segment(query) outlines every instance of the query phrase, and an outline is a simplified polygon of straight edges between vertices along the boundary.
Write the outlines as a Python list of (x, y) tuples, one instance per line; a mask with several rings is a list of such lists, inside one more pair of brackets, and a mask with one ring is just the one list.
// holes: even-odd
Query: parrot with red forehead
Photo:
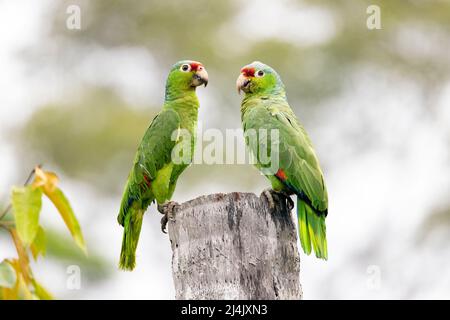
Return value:
[[(241, 118), (248, 148), (256, 160), (256, 167), (268, 178), (273, 188), (263, 191), (262, 196), (268, 201), (270, 208), (274, 210), (276, 199), (286, 199), (289, 209), (293, 209), (293, 202), (290, 195), (297, 195), (297, 215), (299, 228), (300, 242), (305, 253), (309, 255), (313, 249), (317, 258), (327, 260), (328, 256), (327, 250), (326, 229), (325, 219), (328, 212), (328, 195), (322, 171), (311, 141), (306, 132), (289, 105), (284, 85), (280, 77), (274, 69), (260, 62), (254, 62), (242, 68), (237, 81), (237, 87), (239, 94), (242, 90), (245, 94), (241, 104)], [(270, 161), (262, 157), (266, 153)], [(277, 135), (273, 135), (271, 131), (276, 131)], [(251, 140), (252, 134), (257, 137)], [(275, 169), (272, 163), (276, 163)]]
[(186, 60), (175, 63), (172, 67), (167, 78), (165, 90), (165, 99), (162, 109), (153, 120), (143, 137), (137, 150), (134, 160), (124, 191), (118, 217), (118, 222), (124, 229), (119, 267), (125, 270), (133, 270), (135, 266), (135, 254), (139, 238), (144, 213), (152, 202), (156, 201), (158, 210), (164, 215), (161, 221), (161, 228), (164, 233), (168, 220), (178, 204), (170, 201), (175, 189), (178, 177), (191, 164), (194, 151), (197, 123), (199, 103), (196, 93), (196, 87), (208, 84), (208, 75), (206, 70), (200, 62)]

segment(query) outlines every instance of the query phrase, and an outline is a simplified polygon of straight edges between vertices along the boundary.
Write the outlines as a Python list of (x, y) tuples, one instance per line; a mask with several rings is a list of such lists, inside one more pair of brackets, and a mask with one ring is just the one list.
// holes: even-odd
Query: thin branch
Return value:
[(11, 208), (12, 206), (10, 203), (0, 215), (0, 220), (4, 218), (4, 217)]
[(36, 168), (40, 168), (39, 169), (43, 166), (40, 164), (38, 165), (31, 171), (26, 180), (24, 183), (24, 186), (26, 186), (31, 180), (34, 175)]
[(0, 221), (0, 226), (3, 226), (8, 228), (8, 227), (16, 225), (15, 224), (15, 222), (13, 221)]
[(5, 225), (4, 223), (0, 223), (0, 228), (2, 228), (9, 232), (10, 229), (9, 226)]

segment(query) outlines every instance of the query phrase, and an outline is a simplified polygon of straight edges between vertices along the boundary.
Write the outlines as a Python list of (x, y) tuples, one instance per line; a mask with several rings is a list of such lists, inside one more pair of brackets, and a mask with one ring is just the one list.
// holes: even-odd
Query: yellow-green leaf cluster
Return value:
[(85, 243), (80, 226), (72, 209), (69, 202), (61, 189), (57, 187), (58, 179), (54, 173), (46, 172), (39, 168), (35, 168), (35, 173), (36, 177), (33, 186), (37, 188), (42, 188), (43, 192), (47, 197), (55, 206), (70, 232), (76, 244), (87, 254)]
[(68, 200), (58, 185), (58, 178), (55, 173), (43, 171), (40, 167), (36, 167), (33, 172), (35, 177), (33, 182), (22, 187), (13, 187), (11, 195), (11, 202), (15, 221), (1, 221), (4, 216), (0, 217), (0, 227), (8, 230), (17, 253), (17, 258), (4, 260), (0, 264), (0, 299), (39, 299), (43, 300), (52, 299), (52, 295), (34, 278), (29, 262), (29, 253), (35, 261), (40, 256), (44, 256), (46, 252), (46, 236), (44, 228), (39, 224), (39, 220), (43, 194), (52, 202), (68, 229), (78, 247), (86, 254), (87, 252), (80, 226)]

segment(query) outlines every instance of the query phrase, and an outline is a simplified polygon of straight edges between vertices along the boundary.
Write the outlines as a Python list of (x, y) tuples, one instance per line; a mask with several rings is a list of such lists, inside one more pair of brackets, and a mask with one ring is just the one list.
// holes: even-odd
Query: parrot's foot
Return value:
[(158, 204), (157, 208), (160, 213), (164, 215), (163, 216), (161, 220), (161, 230), (163, 233), (167, 233), (166, 228), (168, 221), (175, 221), (175, 213), (179, 207), (180, 206), (177, 202), (173, 201), (170, 201), (163, 204), (162, 205)]
[(260, 197), (265, 199), (268, 203), (271, 213), (275, 213), (277, 201), (283, 200), (286, 201), (286, 205), (289, 211), (290, 212), (294, 207), (294, 203), (292, 199), (289, 194), (283, 191), (278, 192), (270, 188), (265, 190), (261, 193)]
[(284, 197), (285, 197), (286, 201), (287, 207), (290, 213), (294, 208), (294, 202), (289, 194), (284, 192), (279, 193)]
[(261, 198), (265, 199), (267, 202), (271, 213), (273, 213), (274, 212), (276, 207), (274, 198), (274, 194), (276, 194), (276, 192), (272, 189), (266, 189), (261, 193), (260, 198)]

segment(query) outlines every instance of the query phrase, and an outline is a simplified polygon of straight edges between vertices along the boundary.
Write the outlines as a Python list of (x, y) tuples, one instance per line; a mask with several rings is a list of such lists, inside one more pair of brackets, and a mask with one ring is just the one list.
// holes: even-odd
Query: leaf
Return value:
[(33, 296), (29, 288), (28, 287), (27, 283), (23, 276), (20, 273), (18, 276), (18, 291), (17, 296), (18, 294), (18, 299), (33, 300)]
[(58, 183), (59, 179), (56, 174), (52, 172), (44, 171), (39, 167), (35, 167), (34, 174), (35, 172), (35, 179), (33, 183), (34, 188), (43, 186), (45, 192), (51, 193), (55, 190)]
[(59, 212), (70, 232), (76, 244), (82, 249), (86, 255), (87, 251), (82, 233), (79, 224), (67, 199), (61, 190), (57, 186), (59, 180), (56, 174), (47, 171), (43, 171), (40, 167), (35, 167), (35, 179), (33, 183), (33, 187), (42, 187), (44, 193), (53, 203)]
[(18, 289), (15, 287), (10, 289), (5, 287), (1, 288), (0, 289), (2, 289), (1, 299), (4, 300), (16, 300), (18, 299), (17, 294)]
[(36, 260), (37, 260), (38, 255), (40, 254), (45, 257), (46, 251), (46, 235), (44, 230), (40, 225), (36, 236), (33, 242), (30, 247), (32, 255), (35, 261)]
[(38, 299), (39, 298), (41, 300), (53, 300), (53, 296), (40, 284), (35, 280), (33, 279), (32, 283), (33, 283), (34, 288), (34, 292)]
[(16, 229), (21, 240), (25, 246), (31, 245), (38, 231), (39, 223), (39, 215), (41, 208), (42, 189), (29, 185), (25, 187), (14, 187), (12, 193), (12, 204), (15, 220)]
[(87, 251), (84, 239), (81, 230), (80, 226), (68, 201), (64, 194), (59, 188), (55, 188), (52, 192), (44, 191), (46, 195), (52, 202), (55, 206), (59, 212), (70, 232), (75, 242), (83, 251), (87, 256)]
[(15, 230), (11, 230), (10, 232), (17, 250), (18, 255), (18, 259), (13, 259), (9, 261), (15, 270), (18, 278), (22, 277), (23, 280), (28, 284), (32, 279), (28, 256), (26, 251), (19, 239)]
[(0, 287), (2, 287), (10, 289), (14, 287), (16, 283), (17, 278), (15, 270), (7, 260), (3, 260), (0, 264)]
[(31, 292), (28, 287), (29, 280), (25, 279), (25, 277), (29, 277), (28, 270), (26, 274), (23, 273), (22, 265), (20, 261), (16, 259), (11, 260), (7, 260), (14, 269), (16, 274), (16, 282), (13, 288), (9, 289), (4, 287), (2, 294), (4, 299), (12, 300), (33, 299), (33, 296)]

